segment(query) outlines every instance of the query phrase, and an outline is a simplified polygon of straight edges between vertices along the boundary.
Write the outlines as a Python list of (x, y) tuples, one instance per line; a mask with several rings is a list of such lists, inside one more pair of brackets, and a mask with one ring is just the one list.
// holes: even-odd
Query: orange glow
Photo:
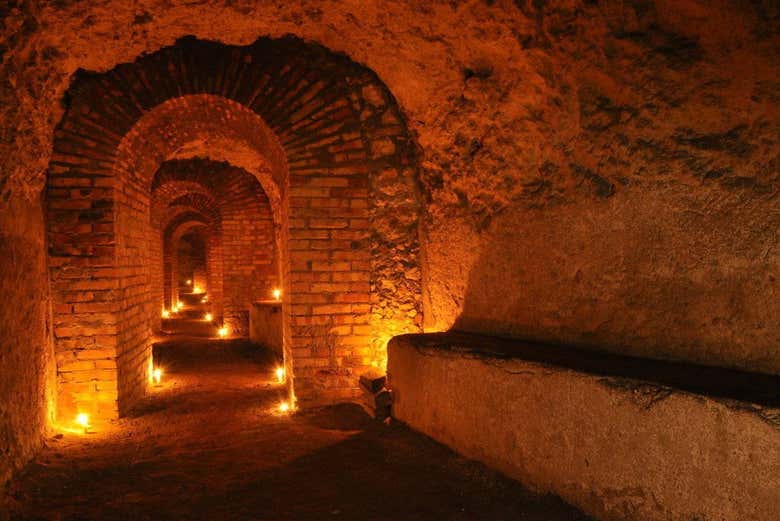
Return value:
[(206, 313), (204, 316), (204, 320), (211, 322), (213, 319), (213, 315), (210, 313)]
[(186, 282), (187, 285), (191, 285), (192, 284), (192, 280), (188, 279)]
[(89, 427), (89, 415), (86, 413), (78, 413), (75, 419), (75, 423), (81, 427), (86, 432)]
[(290, 411), (290, 406), (288, 402), (286, 401), (282, 401), (279, 405), (279, 411), (282, 413), (286, 413)]
[(229, 332), (229, 330), (227, 326), (223, 326), (218, 329), (217, 333), (220, 338), (224, 338), (228, 336)]
[(274, 299), (276, 300), (280, 300), (281, 296), (281, 290), (277, 288), (273, 290), (272, 294)]
[(285, 376), (286, 376), (284, 367), (277, 367), (275, 371), (276, 378), (279, 383), (283, 383), (285, 380)]
[(161, 384), (161, 380), (163, 372), (161, 368), (158, 367), (154, 369), (152, 374), (154, 383), (158, 385)]
[(166, 310), (168, 309), (163, 309), (161, 315), (162, 319), (166, 319), (170, 317), (170, 311)]
[(195, 287), (194, 285), (192, 292), (196, 294), (199, 294), (204, 292), (202, 287), (196, 285)]
[(201, 300), (201, 303), (206, 303), (208, 301), (208, 297), (207, 296), (203, 296)]
[(183, 308), (184, 306), (182, 302), (181, 301), (177, 301), (176, 306), (175, 306), (177, 311)]

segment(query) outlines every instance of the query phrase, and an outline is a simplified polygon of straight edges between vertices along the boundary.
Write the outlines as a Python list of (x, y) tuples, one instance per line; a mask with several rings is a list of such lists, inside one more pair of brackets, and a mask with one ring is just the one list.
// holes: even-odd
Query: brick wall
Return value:
[[(273, 289), (279, 285), (279, 262), (271, 204), (263, 188), (255, 177), (244, 170), (225, 163), (200, 159), (166, 161), (155, 176), (152, 184), (154, 205), (160, 212), (178, 205), (187, 205), (208, 215), (207, 221), (213, 221), (221, 246), (222, 265), (220, 269), (222, 289), (216, 297), (209, 289), (211, 303), (219, 312), (214, 314), (218, 321), (224, 321), (235, 334), (248, 334), (248, 312), (253, 301), (269, 298)], [(170, 300), (163, 304), (170, 307)], [(166, 287), (170, 284), (166, 277)]]
[[(152, 206), (150, 234), (151, 248), (151, 261), (152, 269), (151, 274), (152, 298), (154, 302), (159, 302), (160, 311), (171, 308), (173, 301), (173, 289), (175, 285), (172, 273), (172, 252), (167, 248), (171, 245), (165, 242), (164, 232), (170, 221), (175, 218), (177, 213), (183, 210), (181, 205), (175, 205), (174, 201), (187, 194), (201, 194), (206, 198), (199, 201), (207, 204), (203, 207), (190, 209), (203, 215), (205, 226), (209, 221), (207, 216), (213, 216), (217, 210), (215, 202), (207, 200), (213, 198), (206, 189), (198, 183), (170, 180), (166, 182), (153, 185), (152, 192)], [(205, 280), (200, 283), (205, 286), (209, 283)], [(154, 321), (156, 328), (160, 325), (159, 321)], [(214, 224), (218, 226), (218, 218)]]
[[(143, 389), (150, 331), (158, 319), (162, 289), (152, 287), (154, 265), (162, 266), (150, 224), (152, 179), (166, 161), (196, 157), (227, 162), (252, 174), (265, 192), (273, 219), (242, 216), (222, 207), (222, 225), (241, 239), (277, 224), (277, 237), (251, 249), (243, 241), (222, 245), (225, 313), (238, 313), (244, 297), (234, 299), (228, 290), (239, 280), (226, 256), (235, 255), (238, 270), (268, 268), (282, 266), (287, 360), (300, 399), (306, 402), (339, 400), (355, 395), (357, 373), (385, 362), (385, 341), (391, 334), (415, 330), (420, 324), (418, 215), (413, 147), (393, 98), (371, 71), (317, 46), (290, 39), (264, 39), (244, 48), (187, 40), (103, 74), (79, 74), (69, 91), (69, 106), (56, 135), (49, 180), (49, 232), (54, 282), (67, 270), (79, 273), (73, 284), (53, 286), (56, 304), (82, 299), (91, 304), (104, 303), (105, 311), (57, 308), (57, 320), (69, 327), (56, 336), (56, 350), (89, 349), (111, 368), (76, 371), (72, 383), (82, 385), (86, 401), (106, 381), (106, 404), (120, 397), (120, 410), (135, 401)], [(267, 255), (274, 241), (278, 242), (279, 260)], [(218, 270), (211, 255), (208, 261), (210, 280)], [(62, 402), (72, 401), (74, 394), (63, 387)], [(267, 291), (262, 280), (252, 291)], [(207, 242), (213, 250), (214, 233)]]
[[(192, 293), (205, 291), (206, 246), (205, 227), (195, 227), (182, 236), (176, 248), (178, 263), (178, 273), (177, 278), (181, 291)], [(182, 287), (182, 280), (184, 284)]]

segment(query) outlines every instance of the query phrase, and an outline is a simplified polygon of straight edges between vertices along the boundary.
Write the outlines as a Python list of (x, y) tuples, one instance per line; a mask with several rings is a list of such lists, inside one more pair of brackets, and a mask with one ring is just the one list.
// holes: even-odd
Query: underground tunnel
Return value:
[(0, 520), (127, 519), (677, 521), (776, 521), (780, 513), (780, 5), (770, 0), (645, 0), (295, 1), (118, 2), (5, 0), (0, 12)]

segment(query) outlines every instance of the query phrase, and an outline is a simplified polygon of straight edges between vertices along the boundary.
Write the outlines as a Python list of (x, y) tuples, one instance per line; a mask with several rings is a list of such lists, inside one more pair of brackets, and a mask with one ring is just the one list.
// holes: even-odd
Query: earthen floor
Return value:
[(462, 458), (446, 448), (400, 424), (386, 425), (372, 421), (357, 406), (343, 405), (282, 415), (276, 409), (283, 394), (273, 375), (274, 360), (247, 342), (176, 336), (156, 348), (156, 355), (166, 370), (162, 385), (155, 388), (131, 416), (87, 434), (68, 433), (50, 437), (43, 452), (9, 485), (9, 519), (80, 520), (254, 519), (258, 520), (498, 520), (581, 521), (589, 518), (554, 497), (535, 495), (484, 466)]

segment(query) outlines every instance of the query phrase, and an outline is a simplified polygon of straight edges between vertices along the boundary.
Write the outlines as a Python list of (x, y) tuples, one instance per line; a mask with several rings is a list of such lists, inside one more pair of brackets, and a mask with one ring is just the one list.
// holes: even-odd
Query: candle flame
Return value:
[(161, 382), (162, 374), (163, 372), (161, 368), (158, 367), (153, 370), (153, 379), (154, 383), (159, 385)]
[(211, 322), (213, 319), (213, 315), (210, 313), (206, 313), (204, 316), (204, 320)]
[(281, 296), (281, 290), (277, 288), (273, 290), (272, 294), (274, 299), (276, 300), (280, 300)]
[(279, 405), (279, 411), (283, 413), (286, 413), (290, 411), (290, 406), (288, 402), (286, 401), (282, 401)]
[(163, 309), (161, 314), (161, 318), (166, 319), (170, 317), (170, 311), (166, 309)]
[(283, 383), (285, 379), (285, 371), (284, 367), (277, 367), (275, 371), (276, 378), (279, 383)]
[(89, 425), (89, 415), (86, 413), (78, 413), (75, 420), (76, 424), (77, 424), (82, 427), (85, 431), (88, 429)]
[(191, 285), (192, 284), (192, 280), (190, 279), (189, 278), (186, 282), (187, 285)]
[(219, 328), (217, 332), (219, 337), (224, 338), (228, 336), (229, 332), (229, 330), (227, 326), (223, 326)]

